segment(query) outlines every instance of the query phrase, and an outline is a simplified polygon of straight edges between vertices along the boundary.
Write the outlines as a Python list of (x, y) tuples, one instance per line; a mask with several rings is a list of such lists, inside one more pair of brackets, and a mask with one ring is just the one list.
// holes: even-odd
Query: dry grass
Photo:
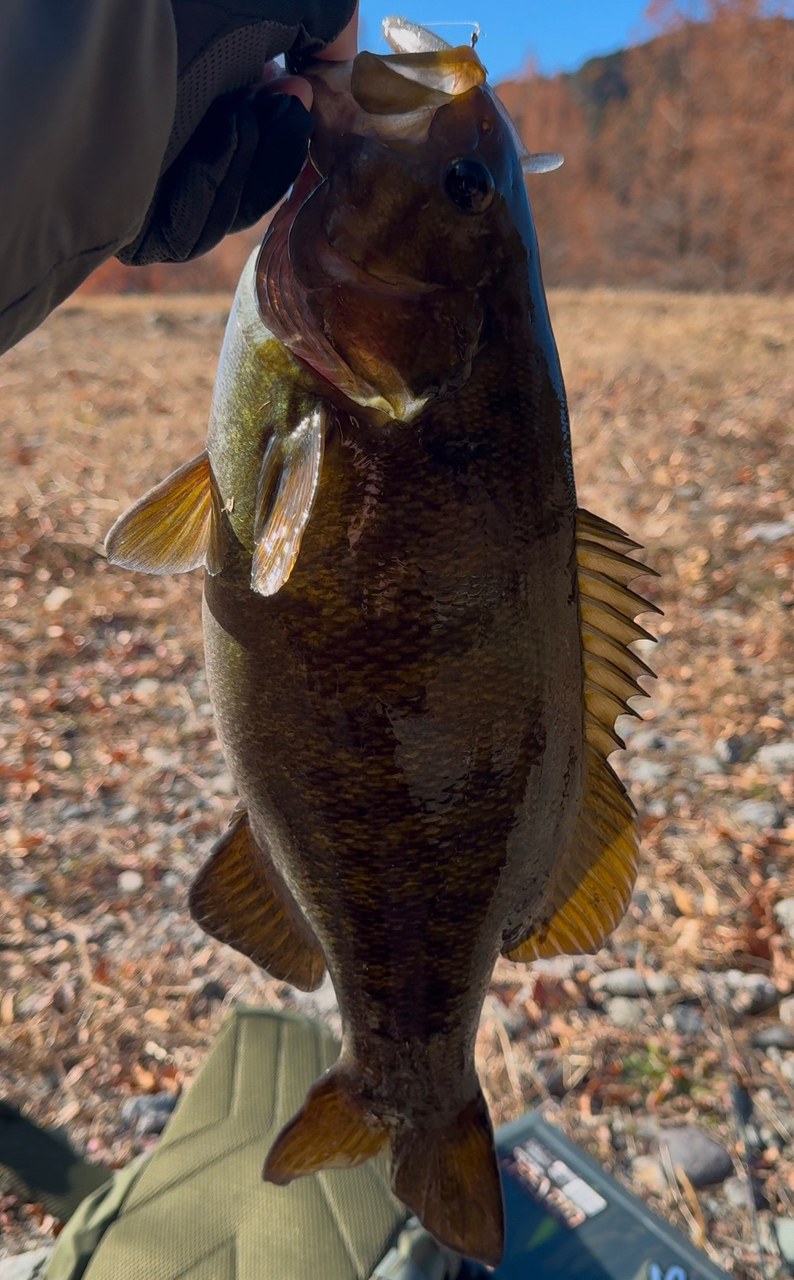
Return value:
[[(0, 362), (0, 386), (9, 442), (0, 507), (4, 605), (0, 868), (5, 926), (0, 944), (0, 1091), (42, 1122), (64, 1124), (93, 1158), (124, 1163), (141, 1145), (120, 1123), (121, 1100), (133, 1093), (181, 1088), (189, 1081), (233, 999), (280, 1003), (290, 993), (226, 949), (207, 941), (186, 915), (185, 888), (233, 805), (231, 785), (214, 739), (202, 669), (198, 578), (143, 580), (107, 567), (100, 550), (107, 527), (131, 500), (201, 448), (227, 299), (86, 298), (63, 310)], [(702, 1018), (702, 1031), (687, 1037), (669, 1019), (678, 995), (656, 999), (639, 1031), (620, 1031), (594, 1006), (583, 966), (542, 976), (500, 964), (481, 1030), (480, 1058), (495, 1116), (503, 1121), (545, 1098), (552, 1078), (560, 1123), (619, 1175), (629, 1178), (630, 1158), (650, 1145), (648, 1119), (702, 1122), (738, 1152), (730, 1099), (733, 1068), (784, 1131), (794, 1123), (794, 1091), (773, 1060), (750, 1048), (751, 1020), (731, 1026), (705, 996), (705, 974), (732, 967), (770, 975), (785, 994), (794, 968), (771, 911), (776, 900), (793, 894), (794, 797), (790, 776), (766, 776), (752, 758), (757, 745), (794, 737), (793, 540), (746, 541), (751, 526), (793, 515), (794, 299), (565, 292), (550, 299), (572, 407), (580, 501), (637, 536), (662, 576), (650, 589), (663, 608), (649, 729), (633, 737), (619, 767), (631, 778), (632, 759), (653, 759), (668, 770), (651, 783), (630, 783), (641, 814), (646, 852), (635, 905), (598, 963), (668, 971)], [(728, 1206), (721, 1192), (699, 1193), (677, 1185), (667, 1194), (642, 1193), (739, 1276), (760, 1274), (749, 1214)], [(754, 1159), (772, 1212), (794, 1213), (794, 1164), (783, 1136)], [(9, 1253), (47, 1237), (52, 1223), (0, 1196), (0, 1224)], [(761, 831), (738, 822), (735, 804), (756, 797), (774, 801), (782, 825)], [(696, 762), (728, 737), (741, 743), (739, 763), (712, 769)], [(122, 894), (117, 877), (126, 868), (142, 873), (142, 889)]]

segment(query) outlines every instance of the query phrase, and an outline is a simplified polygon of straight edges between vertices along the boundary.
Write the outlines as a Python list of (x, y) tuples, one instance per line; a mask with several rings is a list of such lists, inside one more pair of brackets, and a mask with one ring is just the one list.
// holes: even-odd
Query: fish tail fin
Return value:
[(396, 1195), (415, 1213), (422, 1223), (442, 1244), (467, 1257), (489, 1266), (497, 1266), (501, 1260), (504, 1246), (504, 1211), (500, 1173), (487, 1106), (480, 1090), (477, 1095), (456, 1118), (439, 1132), (425, 1125), (403, 1124), (392, 1140), (392, 1187)]
[(311, 1087), (302, 1107), (281, 1131), (268, 1154), (263, 1172), (264, 1180), (283, 1186), (296, 1178), (330, 1168), (347, 1168), (357, 1166), (377, 1154), (389, 1140), (384, 1124), (368, 1113), (356, 1087), (355, 1075), (337, 1064)]

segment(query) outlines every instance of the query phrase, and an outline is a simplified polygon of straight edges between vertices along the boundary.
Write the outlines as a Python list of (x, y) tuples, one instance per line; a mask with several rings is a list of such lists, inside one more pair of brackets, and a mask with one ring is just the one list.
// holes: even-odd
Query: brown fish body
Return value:
[[(243, 551), (206, 583), (205, 634), (208, 673), (219, 731), (257, 842), (268, 849), (318, 936), (337, 990), (350, 1051), (376, 1091), (388, 1079), (391, 1108), (461, 1109), (460, 1089), (473, 1091), (473, 1043), (483, 995), (503, 937), (540, 904), (555, 855), (568, 838), (580, 795), (583, 728), (581, 655), (574, 575), (574, 497), (559, 424), (560, 407), (543, 353), (531, 350), (528, 314), (521, 331), (495, 336), (462, 390), (425, 408), (410, 428), (370, 427), (338, 412), (328, 435), (318, 494), (293, 573), (277, 595), (266, 599), (249, 591), (250, 556)], [(508, 339), (523, 359), (523, 376), (499, 386)], [(435, 1036), (451, 1043), (449, 1058), (430, 1042)], [(402, 1075), (405, 1098), (391, 1096)]]
[(264, 1175), (277, 1183), (327, 1167), (357, 1164), (390, 1143), (394, 1190), (444, 1243), (484, 1262), (497, 1263), (504, 1243), (501, 1189), (488, 1114), (473, 1065), (476, 1027), (495, 960), (596, 949), (623, 913), (636, 869), (636, 843), (631, 806), (605, 759), (618, 741), (612, 729), (646, 668), (627, 646), (645, 633), (632, 620), (645, 603), (625, 587), (642, 569), (623, 554), (634, 545), (615, 528), (576, 509), (564, 391), (541, 282), (535, 237), (513, 136), (474, 55), (466, 49), (395, 59), (370, 57), (316, 74), (313, 159), (240, 282), (221, 357), (206, 452), (148, 494), (110, 532), (107, 551), (116, 562), (158, 573), (206, 565), (204, 622), (207, 668), (217, 726), (242, 805), (190, 892), (192, 913), (211, 932), (294, 985), (310, 990), (330, 971), (344, 1024), (341, 1058), (273, 1145)]

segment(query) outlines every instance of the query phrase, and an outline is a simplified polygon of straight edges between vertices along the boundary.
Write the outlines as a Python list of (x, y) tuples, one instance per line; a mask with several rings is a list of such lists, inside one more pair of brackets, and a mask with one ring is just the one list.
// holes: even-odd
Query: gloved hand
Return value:
[(188, 261), (216, 246), (227, 233), (250, 227), (279, 200), (298, 173), (306, 157), (311, 127), (310, 115), (298, 98), (259, 87), (265, 64), (280, 53), (288, 54), (293, 71), (328, 45), (346, 25), (353, 12), (355, 0), (172, 0), (178, 47), (178, 83), (175, 119), (158, 184), (140, 234), (116, 256), (127, 265)]

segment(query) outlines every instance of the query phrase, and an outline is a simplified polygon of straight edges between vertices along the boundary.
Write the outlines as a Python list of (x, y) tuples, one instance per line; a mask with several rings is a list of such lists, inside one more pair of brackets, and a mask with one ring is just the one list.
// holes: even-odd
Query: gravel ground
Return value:
[[(550, 300), (571, 398), (580, 500), (636, 537), (661, 575), (647, 590), (665, 610), (651, 662), (659, 674), (642, 723), (626, 721), (627, 752), (614, 758), (638, 806), (644, 842), (643, 865), (630, 911), (608, 946), (595, 957), (563, 958), (525, 969), (500, 962), (482, 1020), (478, 1059), (497, 1123), (538, 1105), (622, 1180), (737, 1277), (784, 1275), (777, 1242), (788, 1240), (794, 1215), (794, 783), (794, 651), (792, 647), (794, 299), (598, 293), (554, 292)], [(187, 916), (184, 891), (235, 804), (232, 785), (215, 740), (202, 667), (198, 578), (141, 579), (106, 566), (101, 550), (103, 535), (121, 508), (200, 449), (228, 299), (97, 299), (66, 307), (0, 362), (0, 386), (10, 442), (0, 503), (3, 580), (0, 735), (0, 897), (5, 923), (0, 946), (0, 1094), (45, 1124), (63, 1126), (90, 1158), (121, 1165), (156, 1140), (154, 1114), (187, 1087), (229, 1006), (237, 1001), (295, 1005), (335, 1021), (332, 992), (302, 998), (203, 935)], [(38, 1247), (51, 1239), (55, 1222), (0, 1190), (0, 1255)]]

